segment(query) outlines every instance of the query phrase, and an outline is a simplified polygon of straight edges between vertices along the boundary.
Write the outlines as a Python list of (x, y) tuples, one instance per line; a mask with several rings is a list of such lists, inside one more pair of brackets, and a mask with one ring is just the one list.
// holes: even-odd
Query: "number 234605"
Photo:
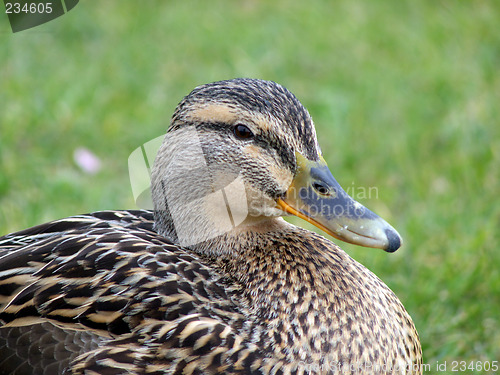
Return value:
[(20, 3), (14, 3), (6, 2), (6, 14), (19, 14), (23, 13), (28, 14), (36, 14), (36, 13), (40, 14), (45, 13), (49, 14), (52, 13), (52, 3), (36, 3), (34, 2), (29, 4), (27, 3), (22, 4)]

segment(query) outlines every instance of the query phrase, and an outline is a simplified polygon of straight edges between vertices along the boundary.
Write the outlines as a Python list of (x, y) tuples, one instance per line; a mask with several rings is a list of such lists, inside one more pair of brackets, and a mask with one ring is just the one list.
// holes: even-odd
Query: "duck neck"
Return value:
[(213, 241), (208, 242), (194, 250), (207, 257), (209, 248), (215, 256), (209, 256), (210, 260), (227, 277), (244, 286), (243, 291), (252, 302), (252, 308), (261, 310), (252, 312), (267, 319), (285, 314), (305, 314), (314, 306), (324, 305), (325, 309), (331, 304), (336, 285), (336, 275), (343, 278), (346, 271), (339, 266), (347, 255), (328, 240), (316, 234), (286, 223), (282, 218), (268, 220), (248, 228), (230, 232)]

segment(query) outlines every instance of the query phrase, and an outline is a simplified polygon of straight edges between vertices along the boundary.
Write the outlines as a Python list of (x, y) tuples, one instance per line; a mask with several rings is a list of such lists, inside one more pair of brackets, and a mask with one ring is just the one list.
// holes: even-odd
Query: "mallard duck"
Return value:
[(177, 107), (152, 169), (151, 188), (154, 210), (104, 211), (62, 219), (0, 237), (0, 374), (317, 374), (336, 373), (421, 374), (422, 352), (413, 321), (394, 293), (377, 277), (325, 237), (285, 222), (281, 216), (294, 215), (310, 222), (339, 240), (393, 252), (401, 246), (401, 237), (388, 223), (348, 196), (333, 177), (321, 153), (310, 114), (290, 91), (274, 82), (252, 79), (236, 79), (197, 86)]

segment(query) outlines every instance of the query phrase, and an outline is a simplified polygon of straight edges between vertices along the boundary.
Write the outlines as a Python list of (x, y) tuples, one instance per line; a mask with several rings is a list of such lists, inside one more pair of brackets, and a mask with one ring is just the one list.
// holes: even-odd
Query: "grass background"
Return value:
[[(83, 1), (64, 17), (30, 30), (12, 35), (6, 15), (0, 15), (0, 235), (64, 216), (97, 210), (134, 208), (127, 170), (127, 158), (135, 148), (166, 131), (171, 113), (180, 99), (198, 84), (240, 76), (270, 79), (285, 85), (307, 106), (315, 121), (323, 153), (339, 182), (357, 193), (368, 187), (376, 187), (378, 195), (359, 200), (393, 224), (405, 238), (405, 245), (395, 254), (341, 244), (353, 257), (375, 272), (395, 291), (414, 319), (422, 341), (425, 361), (436, 374), (436, 362), (446, 363), (449, 374), (452, 361), (500, 361), (500, 200), (500, 3), (495, 1), (309, 1), (185, 1)], [(79, 147), (87, 147), (103, 161), (103, 169), (95, 175), (84, 174), (73, 161), (73, 151)]]

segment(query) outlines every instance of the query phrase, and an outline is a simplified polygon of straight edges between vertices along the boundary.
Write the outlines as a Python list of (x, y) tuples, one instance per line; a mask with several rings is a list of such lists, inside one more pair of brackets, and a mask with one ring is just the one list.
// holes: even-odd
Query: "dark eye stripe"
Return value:
[[(291, 149), (286, 140), (279, 137), (275, 137), (273, 133), (264, 131), (257, 134), (253, 134), (252, 138), (250, 138), (255, 145), (268, 150), (274, 150), (284, 166), (287, 166), (294, 173), (296, 172), (295, 155), (295, 150)], [(235, 132), (235, 126), (222, 122), (202, 122), (197, 124), (196, 123), (196, 128), (200, 135), (207, 131), (212, 131), (221, 132), (219, 131)], [(241, 123), (236, 125), (242, 125)], [(236, 133), (234, 137), (237, 137)]]
[(254, 135), (252, 131), (245, 125), (241, 124), (237, 124), (234, 128), (234, 133), (237, 138), (242, 139), (249, 139), (254, 137)]

